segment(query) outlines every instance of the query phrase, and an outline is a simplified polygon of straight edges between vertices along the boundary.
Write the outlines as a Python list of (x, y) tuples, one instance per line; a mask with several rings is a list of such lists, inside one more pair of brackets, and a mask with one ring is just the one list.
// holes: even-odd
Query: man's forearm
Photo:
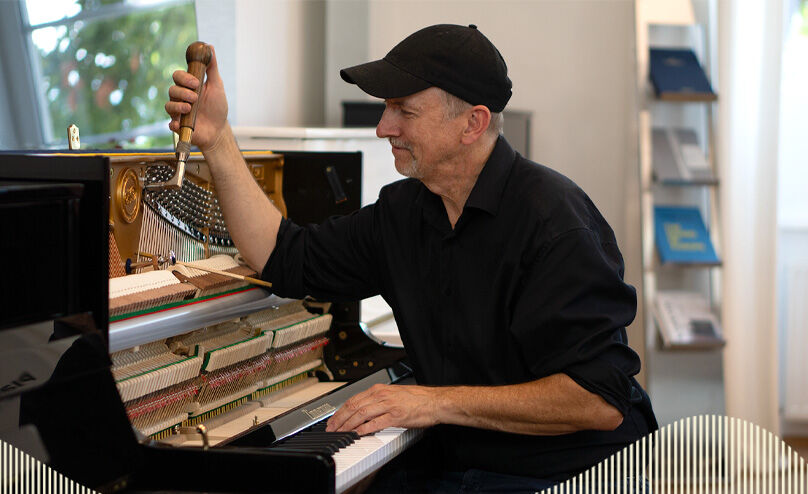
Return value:
[(218, 198), (228, 230), (236, 246), (249, 265), (260, 273), (274, 248), (282, 216), (280, 212), (258, 186), (248, 169), (228, 123), (222, 133), (211, 147), (202, 151), (211, 169)]
[(336, 431), (356, 430), (360, 434), (367, 434), (389, 427), (428, 427), (439, 424), (450, 424), (531, 435), (556, 435), (585, 430), (612, 430), (619, 426), (623, 418), (621, 413), (601, 397), (584, 389), (565, 374), (556, 374), (541, 379), (521, 384), (498, 386), (448, 386), (444, 387), (377, 385), (349, 399), (329, 420), (327, 430)]
[(622, 423), (622, 416), (618, 410), (609, 404), (601, 397), (582, 388), (565, 374), (556, 374), (539, 380), (508, 386), (483, 387), (463, 386), (436, 388), (438, 422), (525, 434), (544, 435), (564, 434), (584, 430), (612, 430)]

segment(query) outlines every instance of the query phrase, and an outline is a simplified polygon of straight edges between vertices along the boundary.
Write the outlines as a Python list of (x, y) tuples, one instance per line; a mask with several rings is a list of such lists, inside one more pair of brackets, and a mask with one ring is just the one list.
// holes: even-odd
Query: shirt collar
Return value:
[[(472, 190), (463, 209), (471, 207), (485, 211), (492, 215), (497, 214), (505, 186), (514, 161), (516, 157), (516, 153), (503, 136), (499, 136), (497, 141)], [(442, 202), (438, 196), (430, 192), (420, 181), (421, 189), (415, 202), (417, 206), (421, 208), (427, 220), (437, 228), (441, 230), (450, 230), (451, 228)]]
[(494, 148), (482, 170), (466, 202), (465, 207), (477, 208), (488, 212), (493, 215), (497, 214), (506, 183), (516, 156), (515, 152), (503, 136), (499, 136)]

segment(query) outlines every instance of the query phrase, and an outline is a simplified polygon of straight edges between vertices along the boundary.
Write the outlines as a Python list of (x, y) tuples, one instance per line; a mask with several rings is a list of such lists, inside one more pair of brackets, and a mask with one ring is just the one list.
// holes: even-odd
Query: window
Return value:
[(802, 0), (790, 3), (789, 20), (784, 27), (784, 46), (782, 56), (780, 120), (779, 131), (780, 135), (778, 173), (779, 184), (778, 197), (778, 220), (781, 227), (808, 231), (808, 199), (805, 192), (808, 185), (808, 169), (805, 165), (808, 154), (808, 141), (805, 137), (808, 133), (808, 91), (808, 64), (804, 61), (808, 60), (808, 0)]
[(172, 145), (164, 107), (173, 71), (185, 67), (185, 48), (197, 38), (193, 0), (23, 0), (23, 28), (28, 44), (45, 145), (65, 144), (67, 125), (75, 123), (80, 128), (82, 143), (98, 147), (151, 147)]

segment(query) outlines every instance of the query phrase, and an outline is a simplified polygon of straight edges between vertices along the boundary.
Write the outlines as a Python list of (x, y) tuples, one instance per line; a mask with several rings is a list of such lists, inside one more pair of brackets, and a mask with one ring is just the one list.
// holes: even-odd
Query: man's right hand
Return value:
[[(228, 106), (223, 84), (218, 69), (215, 51), (211, 45), (212, 58), (207, 68), (207, 78), (202, 91), (192, 139), (192, 143), (205, 153), (219, 146), (219, 140), (226, 134)], [(169, 128), (175, 132), (179, 131), (181, 115), (191, 112), (191, 104), (197, 100), (195, 90), (200, 82), (185, 70), (178, 70), (173, 73), (174, 84), (169, 89), (169, 95), (170, 101), (166, 103), (165, 109), (171, 118)]]

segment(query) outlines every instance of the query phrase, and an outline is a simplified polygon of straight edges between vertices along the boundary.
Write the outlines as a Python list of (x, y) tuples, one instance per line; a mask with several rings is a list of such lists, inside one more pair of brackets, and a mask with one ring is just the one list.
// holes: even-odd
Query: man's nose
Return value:
[(396, 137), (399, 135), (399, 131), (394, 119), (393, 112), (388, 106), (384, 111), (380, 120), (376, 128), (376, 135), (380, 138)]

